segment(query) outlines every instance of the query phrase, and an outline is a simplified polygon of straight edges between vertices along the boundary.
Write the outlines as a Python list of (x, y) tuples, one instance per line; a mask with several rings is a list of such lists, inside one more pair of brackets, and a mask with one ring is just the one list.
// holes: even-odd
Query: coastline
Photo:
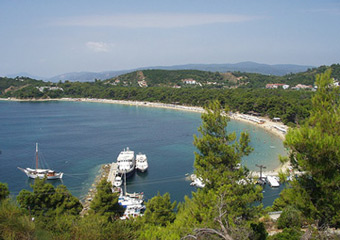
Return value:
[[(37, 101), (41, 102), (56, 101), (81, 102), (105, 103), (108, 104), (117, 104), (135, 106), (150, 107), (167, 109), (185, 111), (190, 112), (203, 113), (204, 109), (201, 107), (189, 106), (170, 104), (154, 102), (131, 101), (123, 100), (98, 99), (92, 98), (71, 98), (49, 99), (27, 99), (5, 98), (0, 98), (0, 101), (17, 101), (22, 102)], [(254, 117), (264, 122), (258, 123), (254, 121), (250, 120), (251, 116), (246, 114), (232, 113), (229, 117), (234, 120), (239, 121), (245, 122), (249, 124), (255, 125), (278, 137), (283, 141), (285, 138), (285, 133), (278, 129), (288, 129), (288, 127), (281, 122), (275, 122), (268, 118), (260, 117)], [(273, 175), (277, 175), (281, 171), (286, 171), (290, 165), (287, 163), (285, 164), (281, 164), (273, 170), (271, 171), (264, 172), (264, 174)]]

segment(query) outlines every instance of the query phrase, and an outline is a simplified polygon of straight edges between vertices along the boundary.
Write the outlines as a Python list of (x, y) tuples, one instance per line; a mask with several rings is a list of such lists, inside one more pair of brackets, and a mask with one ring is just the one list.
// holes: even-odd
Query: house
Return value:
[(286, 84), (282, 84), (277, 83), (273, 84), (266, 84), (266, 89), (276, 89), (280, 87), (282, 87), (284, 89), (288, 89), (289, 87), (290, 86)]
[(189, 78), (191, 79), (182, 79), (182, 82), (186, 84), (191, 84), (192, 85), (197, 84), (196, 80)]
[(142, 87), (148, 87), (147, 82), (144, 80), (140, 81), (138, 81), (139, 86)]
[(295, 89), (297, 90), (304, 89), (308, 89), (312, 90), (314, 88), (312, 87), (314, 86), (310, 85), (297, 84), (296, 86), (291, 89)]
[(37, 87), (37, 88), (40, 92), (44, 92), (45, 88), (46, 89), (50, 91), (54, 91), (59, 90), (64, 91), (63, 88), (58, 87), (54, 87), (45, 86), (41, 87)]

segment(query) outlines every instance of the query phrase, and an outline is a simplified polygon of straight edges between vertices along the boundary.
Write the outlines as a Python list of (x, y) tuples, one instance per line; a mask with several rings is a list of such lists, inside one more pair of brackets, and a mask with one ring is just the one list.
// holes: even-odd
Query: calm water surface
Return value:
[[(17, 167), (34, 167), (35, 161), (35, 143), (38, 142), (42, 159), (46, 161), (51, 168), (65, 173), (62, 181), (50, 182), (56, 185), (61, 183), (65, 184), (72, 193), (79, 197), (84, 197), (98, 172), (101, 164), (108, 163), (115, 161), (120, 151), (127, 146), (136, 153), (141, 152), (147, 154), (149, 162), (149, 169), (147, 173), (139, 174), (128, 180), (128, 192), (143, 191), (148, 199), (159, 193), (170, 192), (172, 200), (182, 201), (185, 195), (190, 195), (193, 189), (185, 179), (185, 173), (192, 173), (195, 148), (192, 143), (194, 134), (198, 134), (197, 129), (201, 123), (200, 114), (166, 109), (109, 104), (74, 102), (0, 102), (0, 161), (1, 165), (0, 176), (0, 182), (7, 182), (12, 195), (17, 195), (22, 188), (29, 189), (32, 181), (27, 179), (26, 175), (17, 169)], [(275, 136), (258, 127), (240, 122), (231, 121), (228, 127), (230, 131), (238, 132), (245, 130), (249, 132), (251, 137), (251, 145), (254, 149), (253, 153), (243, 159), (243, 163), (251, 169), (256, 169), (255, 164), (265, 164), (269, 170), (278, 166), (278, 154), (285, 154), (281, 140)], [(278, 196), (280, 189), (265, 189), (265, 206)]]

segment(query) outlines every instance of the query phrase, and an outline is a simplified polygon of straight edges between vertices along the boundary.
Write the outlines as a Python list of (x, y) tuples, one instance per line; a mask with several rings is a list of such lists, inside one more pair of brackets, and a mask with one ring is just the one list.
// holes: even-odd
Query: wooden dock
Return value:
[(111, 182), (112, 186), (115, 180), (115, 176), (117, 175), (118, 170), (118, 166), (116, 162), (113, 162), (110, 167), (110, 169), (107, 179), (107, 181)]

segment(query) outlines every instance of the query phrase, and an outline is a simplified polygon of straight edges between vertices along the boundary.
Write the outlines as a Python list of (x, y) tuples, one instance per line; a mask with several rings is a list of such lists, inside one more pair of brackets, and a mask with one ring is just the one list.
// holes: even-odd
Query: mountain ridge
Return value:
[[(77, 81), (82, 82), (95, 81), (95, 79), (104, 80), (115, 77), (120, 75), (138, 70), (154, 69), (167, 70), (198, 70), (216, 72), (237, 72), (258, 73), (268, 75), (273, 75), (282, 76), (290, 73), (294, 73), (303, 72), (310, 68), (315, 68), (315, 66), (302, 65), (290, 64), (272, 64), (274, 65), (253, 62), (251, 61), (246, 61), (244, 62), (235, 63), (215, 64), (189, 64), (166, 66), (156, 66), (142, 67), (133, 69), (112, 71), (94, 72), (83, 71), (81, 72), (71, 72), (58, 75), (49, 78), (39, 77), (35, 76), (34, 78), (52, 82), (65, 81), (67, 80), (73, 82)], [(6, 77), (25, 76), (27, 77), (34, 76), (29, 74), (25, 73), (25, 75), (20, 75), (11, 74)]]

